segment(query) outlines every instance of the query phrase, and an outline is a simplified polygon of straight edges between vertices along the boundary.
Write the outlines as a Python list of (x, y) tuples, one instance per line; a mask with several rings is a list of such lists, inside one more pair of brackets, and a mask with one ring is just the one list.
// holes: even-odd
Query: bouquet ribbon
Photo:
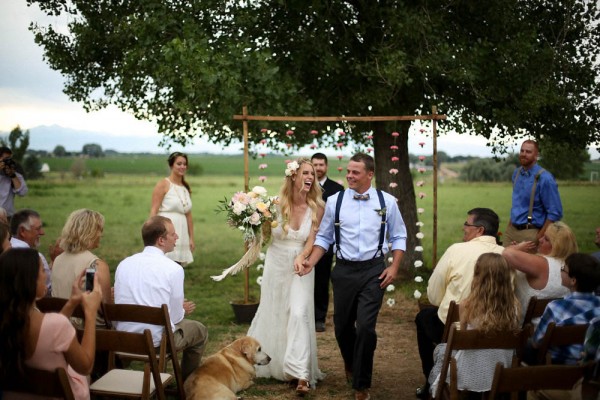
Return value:
[(234, 275), (253, 264), (259, 257), (262, 246), (263, 239), (261, 234), (257, 234), (250, 242), (247, 242), (247, 250), (240, 260), (236, 263), (223, 271), (222, 274), (215, 276), (210, 277), (215, 281), (219, 281), (223, 280), (226, 276), (230, 275)]

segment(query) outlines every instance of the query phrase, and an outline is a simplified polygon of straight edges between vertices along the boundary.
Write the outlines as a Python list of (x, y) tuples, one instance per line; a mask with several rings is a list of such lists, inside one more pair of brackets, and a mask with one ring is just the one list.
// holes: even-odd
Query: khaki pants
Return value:
[(184, 319), (175, 325), (175, 330), (173, 333), (175, 345), (178, 350), (183, 349), (183, 355), (181, 364), (183, 379), (185, 380), (200, 364), (208, 336), (208, 332), (206, 327), (198, 321)]
[(537, 235), (540, 229), (533, 228), (529, 229), (517, 230), (512, 224), (507, 227), (502, 239), (503, 244), (504, 248), (510, 246), (514, 242), (519, 243), (525, 241), (533, 241), (537, 244)]

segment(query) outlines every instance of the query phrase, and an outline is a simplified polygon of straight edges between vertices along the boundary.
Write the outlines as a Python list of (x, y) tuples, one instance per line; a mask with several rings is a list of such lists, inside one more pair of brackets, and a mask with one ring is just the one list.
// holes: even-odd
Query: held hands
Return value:
[(196, 304), (193, 302), (186, 299), (184, 299), (183, 306), (185, 314), (186, 315), (188, 315), (195, 311), (196, 307)]
[(301, 253), (295, 258), (294, 263), (294, 267), (295, 273), (299, 275), (299, 276), (303, 276), (309, 274), (312, 270), (314, 266), (309, 263), (309, 259), (304, 257)]

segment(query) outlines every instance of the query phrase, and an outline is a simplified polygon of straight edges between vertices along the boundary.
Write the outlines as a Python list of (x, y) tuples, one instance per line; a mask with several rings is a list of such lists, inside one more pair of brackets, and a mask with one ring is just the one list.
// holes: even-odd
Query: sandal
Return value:
[(300, 379), (296, 388), (296, 392), (298, 396), (303, 396), (309, 393), (310, 389), (310, 385), (308, 381), (301, 379)]

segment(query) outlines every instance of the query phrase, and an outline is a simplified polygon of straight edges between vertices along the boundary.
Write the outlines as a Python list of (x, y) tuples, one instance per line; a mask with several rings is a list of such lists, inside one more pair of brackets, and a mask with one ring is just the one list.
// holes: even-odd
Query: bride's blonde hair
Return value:
[[(289, 221), (291, 212), (291, 208), (294, 192), (294, 181), (298, 172), (304, 164), (309, 164), (314, 173), (315, 171), (310, 159), (303, 157), (301, 157), (295, 160), (299, 167), (291, 172), (290, 176), (285, 176), (283, 185), (280, 190), (279, 198), (281, 214), (283, 224), (282, 228), (287, 235), (289, 228)], [(317, 210), (319, 207), (324, 208), (324, 203), (322, 199), (322, 190), (317, 180), (315, 172), (315, 179), (306, 197), (307, 204), (311, 210), (312, 229), (318, 229)]]

